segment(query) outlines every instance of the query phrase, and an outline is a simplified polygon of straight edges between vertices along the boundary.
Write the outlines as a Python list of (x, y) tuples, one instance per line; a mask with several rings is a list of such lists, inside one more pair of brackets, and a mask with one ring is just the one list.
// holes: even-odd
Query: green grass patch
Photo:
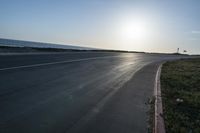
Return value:
[(161, 86), (163, 102), (164, 116), (166, 131), (169, 133), (200, 133), (200, 59), (183, 59), (181, 60), (168, 62), (163, 65), (161, 75)]

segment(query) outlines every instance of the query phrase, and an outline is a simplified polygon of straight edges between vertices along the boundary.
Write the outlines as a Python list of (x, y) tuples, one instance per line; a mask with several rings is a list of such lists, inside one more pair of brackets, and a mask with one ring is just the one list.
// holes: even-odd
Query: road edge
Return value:
[(156, 73), (155, 81), (154, 85), (154, 89), (155, 103), (155, 112), (154, 116), (155, 114), (154, 119), (154, 131), (152, 132), (157, 133), (166, 133), (165, 128), (163, 114), (163, 108), (162, 104), (161, 89), (160, 80), (161, 70), (164, 63), (164, 62), (160, 64)]

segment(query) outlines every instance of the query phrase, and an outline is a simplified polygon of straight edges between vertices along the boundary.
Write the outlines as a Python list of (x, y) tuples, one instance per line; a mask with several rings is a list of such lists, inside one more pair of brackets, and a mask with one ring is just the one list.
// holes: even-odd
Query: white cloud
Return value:
[(194, 30), (193, 29), (192, 34), (200, 34), (200, 30)]
[(199, 40), (199, 38), (188, 38), (188, 40), (195, 41)]

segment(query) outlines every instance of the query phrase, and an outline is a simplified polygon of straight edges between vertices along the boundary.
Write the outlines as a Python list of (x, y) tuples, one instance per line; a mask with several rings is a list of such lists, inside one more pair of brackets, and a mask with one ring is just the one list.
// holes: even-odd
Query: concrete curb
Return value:
[(160, 79), (162, 64), (158, 67), (158, 69), (156, 75), (154, 88), (155, 102), (155, 114), (154, 133), (164, 133), (166, 132), (165, 129), (164, 121), (163, 116), (162, 98), (161, 95), (160, 80)]

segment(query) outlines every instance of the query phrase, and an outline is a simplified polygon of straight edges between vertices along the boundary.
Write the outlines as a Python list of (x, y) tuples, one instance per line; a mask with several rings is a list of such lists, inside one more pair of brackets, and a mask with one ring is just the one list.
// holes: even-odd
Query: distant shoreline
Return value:
[(7, 46), (0, 46), (0, 53), (10, 53), (14, 52), (17, 53), (15, 52), (24, 53), (29, 52), (33, 53), (38, 52), (116, 52), (131, 53), (146, 53), (144, 52), (131, 51), (115, 50), (91, 50), (75, 49), (69, 49), (53, 48), (44, 48), (28, 47), (23, 47)]
[(48, 43), (40, 42), (36, 42), (20, 40), (8, 39), (0, 38), (0, 55), (6, 54), (19, 53), (17, 54), (25, 53), (29, 53), (27, 54), (34, 53), (47, 53), (70, 52), (112, 52), (131, 53), (140, 53), (155, 54), (174, 55), (186, 55), (188, 54), (170, 53), (160, 53), (152, 52), (134, 51), (119, 50), (105, 49), (101, 49), (85, 47), (75, 46), (59, 44)]
[(0, 44), (0, 55), (11, 55), (15, 54), (13, 55), (30, 54), (47, 54), (52, 53), (56, 54), (68, 52), (111, 52), (128, 53), (135, 53), (152, 54), (169, 55), (182, 55), (184, 54), (170, 53), (155, 53), (143, 52), (133, 51), (117, 50), (101, 50), (103, 49), (95, 50), (91, 50), (75, 49), (69, 49), (53, 48), (44, 48), (28, 47), (23, 47), (7, 46), (1, 46)]

